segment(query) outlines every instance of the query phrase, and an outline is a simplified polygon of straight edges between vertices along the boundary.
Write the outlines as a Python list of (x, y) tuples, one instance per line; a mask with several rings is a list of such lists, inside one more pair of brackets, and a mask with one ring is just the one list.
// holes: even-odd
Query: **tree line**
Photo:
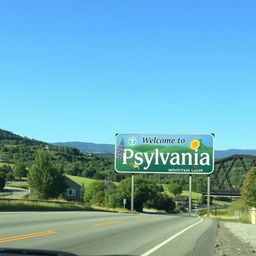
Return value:
[[(40, 159), (37, 152), (42, 152), (39, 154), (48, 154), (44, 161), (51, 165), (51, 169), (55, 171), (50, 175), (40, 177), (53, 186), (62, 187), (61, 191), (64, 191), (64, 184), (54, 183), (51, 175), (57, 172), (60, 180), (62, 173), (98, 179), (98, 180), (123, 181), (127, 180), (128, 175), (116, 173), (113, 166), (114, 155), (103, 155), (82, 153), (78, 150), (74, 148), (54, 146), (43, 142), (22, 137), (0, 129), (0, 162), (2, 162), (0, 169), (0, 189), (4, 187), (6, 179), (19, 179), (28, 176), (32, 187), (36, 182), (31, 178), (32, 172), (37, 173), (41, 169), (40, 165), (34, 166)], [(137, 176), (138, 180), (143, 179), (155, 184), (168, 184), (174, 187), (177, 185), (183, 190), (188, 190), (188, 179), (187, 175), (157, 175), (146, 174)], [(242, 193), (244, 197), (250, 205), (255, 205), (253, 197), (256, 193), (253, 175), (255, 168), (246, 175), (251, 175), (251, 179), (246, 179), (242, 189)], [(195, 176), (193, 179), (193, 191), (201, 192), (206, 181), (206, 177), (202, 176)], [(243, 169), (239, 162), (237, 166), (238, 173), (232, 173), (231, 180), (233, 184), (239, 183), (241, 180)], [(114, 191), (106, 193), (114, 193), (109, 196), (111, 200), (116, 197)], [(40, 191), (37, 195), (46, 198), (53, 195), (43, 195)], [(50, 187), (44, 191), (51, 191)], [(33, 187), (39, 187), (39, 183)], [(108, 195), (104, 194), (104, 198)], [(55, 196), (59, 193), (58, 191)]]
[[(29, 170), (21, 164), (14, 166), (14, 170), (18, 172), (26, 171), (28, 174), (28, 183), (33, 193), (37, 198), (46, 199), (56, 198), (64, 195), (66, 187), (63, 174), (64, 172), (63, 165), (52, 161), (52, 155), (49, 151), (41, 150), (36, 153), (35, 161)], [(131, 187), (131, 178), (123, 179), (117, 187), (106, 187), (106, 182), (99, 180), (90, 184), (84, 188), (84, 195), (83, 197), (85, 202), (94, 205), (102, 206), (110, 208), (119, 208), (123, 207), (123, 200), (126, 200), (125, 208), (130, 209)], [(135, 181), (135, 194), (134, 206), (137, 211), (142, 211), (143, 207), (152, 208), (169, 212), (173, 211), (175, 208), (175, 204), (173, 198), (169, 196), (164, 191), (162, 186), (151, 180), (143, 178), (142, 176), (136, 176)], [(256, 167), (252, 167), (247, 174), (241, 191), (244, 199), (249, 206), (256, 207)], [(173, 184), (168, 186), (168, 190), (176, 196), (182, 193), (183, 187), (178, 184)], [(6, 176), (2, 169), (8, 170), (7, 166), (0, 166), (0, 189), (4, 187), (5, 180)]]
[[(127, 178), (122, 180), (118, 186), (114, 188), (107, 188), (106, 183), (102, 181), (96, 181), (90, 184), (85, 188), (84, 197), (84, 201), (92, 205), (103, 206), (109, 208), (125, 208), (130, 210), (131, 202), (131, 178)], [(134, 197), (134, 209), (139, 212), (143, 211), (143, 207), (152, 208), (159, 210), (163, 210), (167, 212), (170, 212), (174, 210), (176, 205), (172, 197), (169, 196), (165, 193), (163, 193), (163, 188), (154, 182), (150, 181), (138, 176), (135, 178)], [(123, 204), (125, 199), (125, 205)]]

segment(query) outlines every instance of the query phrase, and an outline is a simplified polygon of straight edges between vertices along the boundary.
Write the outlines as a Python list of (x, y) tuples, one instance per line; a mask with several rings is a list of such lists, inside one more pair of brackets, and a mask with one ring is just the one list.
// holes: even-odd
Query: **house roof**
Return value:
[(82, 187), (79, 183), (75, 182), (72, 178), (67, 176), (67, 175), (64, 174), (64, 177), (73, 183), (81, 187)]
[(112, 188), (116, 188), (117, 186), (112, 182), (109, 181), (105, 182), (104, 186), (108, 189)]

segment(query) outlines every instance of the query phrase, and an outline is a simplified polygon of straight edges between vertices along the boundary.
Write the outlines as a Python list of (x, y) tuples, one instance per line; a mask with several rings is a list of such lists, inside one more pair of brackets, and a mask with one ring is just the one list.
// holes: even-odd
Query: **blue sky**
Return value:
[(215, 133), (215, 145), (217, 149), (227, 149), (231, 148), (256, 149), (256, 120), (255, 116), (256, 74), (256, 4), (255, 0), (195, 1), (33, 1), (6, 0), (1, 2), (0, 15), (0, 49), (1, 128), (9, 130), (17, 134), (49, 142), (66, 141), (83, 141), (99, 143), (114, 143), (115, 133)]

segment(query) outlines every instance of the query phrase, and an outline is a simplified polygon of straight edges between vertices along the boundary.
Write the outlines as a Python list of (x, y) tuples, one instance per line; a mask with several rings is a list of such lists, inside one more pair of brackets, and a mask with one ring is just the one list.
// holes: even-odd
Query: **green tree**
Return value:
[(105, 193), (105, 198), (104, 203), (105, 207), (112, 208), (114, 208), (123, 207), (122, 202), (123, 199), (121, 199), (119, 194), (118, 189), (114, 188), (116, 189), (108, 189)]
[(206, 197), (205, 197), (202, 193), (199, 199), (199, 203), (202, 205), (207, 203)]
[(86, 187), (85, 186), (84, 199), (85, 201), (91, 203), (89, 204), (102, 205), (104, 204), (105, 193), (105, 190), (104, 181), (95, 181), (91, 183)]
[(0, 190), (2, 190), (5, 186), (5, 180), (6, 176), (4, 172), (1, 171), (0, 174)]
[(63, 175), (62, 167), (53, 164), (51, 160), (51, 154), (46, 151), (41, 150), (36, 153), (35, 161), (31, 168), (30, 167), (28, 178), (28, 182), (32, 190), (40, 199), (44, 199), (57, 198), (60, 194), (64, 192), (65, 186)]
[[(145, 179), (141, 177), (137, 177), (135, 178), (134, 199), (134, 209), (140, 212), (143, 210), (143, 204), (148, 200), (152, 199), (157, 195), (157, 191), (158, 189), (156, 183), (153, 182)], [(127, 179), (121, 181), (119, 186), (117, 187), (118, 191), (117, 196), (118, 194), (118, 198), (117, 199), (119, 204), (122, 208), (122, 202), (123, 198), (127, 198), (127, 208), (130, 209), (131, 187), (131, 178), (127, 178)]]
[(1, 166), (0, 169), (0, 173), (2, 173), (2, 177), (3, 176), (9, 180), (13, 180), (14, 179), (13, 172), (11, 165), (9, 165), (5, 164)]
[(243, 183), (242, 190), (241, 188), (241, 193), (243, 198), (249, 206), (254, 207), (256, 207), (256, 167), (252, 167), (248, 172)]
[(23, 163), (16, 163), (13, 169), (13, 172), (14, 176), (20, 180), (21, 180), (21, 177), (26, 177), (28, 172), (25, 164)]
[(173, 193), (175, 197), (176, 197), (176, 196), (181, 194), (183, 190), (183, 187), (181, 185), (177, 184), (172, 184), (168, 186), (168, 190), (172, 193)]
[(176, 205), (173, 199), (169, 197), (166, 193), (157, 193), (157, 195), (152, 199), (147, 201), (145, 205), (145, 206), (149, 208), (153, 208), (159, 210), (165, 210), (166, 212), (170, 212), (174, 210)]

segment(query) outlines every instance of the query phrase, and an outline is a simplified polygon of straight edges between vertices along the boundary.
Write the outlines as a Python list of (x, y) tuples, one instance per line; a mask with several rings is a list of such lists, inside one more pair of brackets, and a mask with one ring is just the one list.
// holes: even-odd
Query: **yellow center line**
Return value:
[(107, 222), (103, 222), (99, 223), (91, 224), (91, 226), (96, 226), (94, 227), (98, 226), (102, 226), (116, 224), (121, 222), (123, 221), (119, 220), (117, 221)]
[(144, 220), (146, 218), (142, 217), (138, 217), (138, 218), (135, 219), (137, 220)]
[(22, 235), (9, 237), (5, 238), (1, 238), (0, 241), (0, 243), (2, 243), (14, 241), (24, 239), (36, 237), (40, 236), (49, 235), (57, 233), (56, 231), (50, 230), (48, 231), (46, 231), (34, 233)]
[[(136, 220), (145, 220), (145, 217), (134, 217), (136, 218), (123, 220), (119, 220), (108, 222), (102, 222), (91, 224), (90, 225), (95, 227), (100, 226), (110, 225), (119, 223), (124, 222)], [(157, 218), (162, 217), (164, 216), (151, 216)]]

